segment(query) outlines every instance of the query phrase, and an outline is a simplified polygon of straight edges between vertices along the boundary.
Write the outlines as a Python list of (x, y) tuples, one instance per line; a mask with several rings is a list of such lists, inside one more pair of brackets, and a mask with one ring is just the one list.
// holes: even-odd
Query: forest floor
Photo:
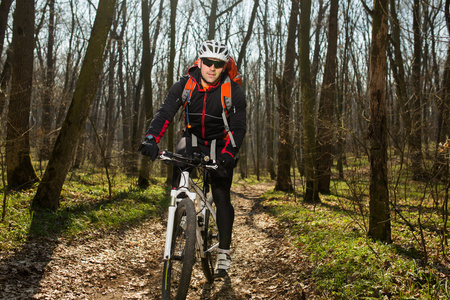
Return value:
[[(160, 299), (162, 256), (165, 234), (165, 217), (160, 218), (149, 220), (137, 226), (120, 231), (98, 232), (83, 238), (68, 240), (62, 238), (29, 240), (19, 252), (0, 252), (0, 299)], [(307, 280), (312, 267), (308, 259), (293, 247), (289, 239), (288, 229), (266, 212), (259, 196), (273, 187), (273, 183), (260, 183), (255, 185), (238, 184), (233, 186), (232, 197), (236, 215), (233, 234), (232, 253), (232, 266), (227, 280), (216, 281), (212, 289), (204, 289), (205, 281), (198, 262), (191, 281), (188, 299), (314, 299), (314, 283)]]

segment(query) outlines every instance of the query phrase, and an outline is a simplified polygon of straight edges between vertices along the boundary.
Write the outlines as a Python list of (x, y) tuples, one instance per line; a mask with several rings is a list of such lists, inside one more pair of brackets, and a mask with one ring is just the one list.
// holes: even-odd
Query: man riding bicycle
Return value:
[[(226, 45), (218, 41), (209, 40), (202, 43), (198, 53), (199, 59), (197, 64), (188, 69), (188, 75), (182, 77), (170, 89), (162, 105), (151, 122), (142, 145), (141, 153), (155, 160), (159, 153), (158, 144), (176, 113), (182, 105), (185, 109), (185, 127), (183, 131), (183, 136), (176, 148), (176, 152), (181, 154), (190, 155), (194, 152), (204, 153), (216, 158), (219, 164), (219, 169), (211, 172), (210, 181), (213, 197), (217, 210), (217, 224), (219, 232), (219, 244), (215, 277), (222, 277), (226, 276), (230, 266), (230, 249), (234, 216), (234, 210), (230, 198), (230, 193), (236, 156), (242, 144), (246, 131), (246, 104), (244, 92), (238, 84), (228, 78), (226, 66), (229, 60), (229, 51)], [(231, 82), (231, 109), (226, 109), (223, 98), (223, 90), (227, 81)], [(172, 186), (177, 188), (180, 174), (180, 169), (174, 166), (173, 173)], [(187, 83), (191, 83), (192, 87), (186, 98), (186, 90)]]

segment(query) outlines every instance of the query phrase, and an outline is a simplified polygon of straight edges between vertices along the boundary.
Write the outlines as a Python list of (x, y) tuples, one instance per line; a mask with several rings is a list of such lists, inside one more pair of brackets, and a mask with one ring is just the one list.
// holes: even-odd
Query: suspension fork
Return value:
[(164, 254), (164, 259), (168, 260), (171, 256), (171, 250), (173, 233), (175, 217), (176, 207), (177, 209), (176, 202), (177, 190), (173, 189), (172, 191), (171, 189), (171, 196), (170, 205), (168, 209), (168, 219), (166, 233), (165, 247)]
[(176, 197), (183, 192), (191, 199), (195, 198), (195, 193), (189, 192), (190, 181), (189, 172), (183, 171), (181, 174), (179, 186), (177, 189), (172, 189), (170, 195), (171, 198), (170, 203), (168, 210), (168, 220), (167, 225), (165, 245), (164, 254), (164, 259), (167, 260), (171, 258), (171, 251), (175, 219), (175, 215), (177, 207), (177, 203), (179, 199)]

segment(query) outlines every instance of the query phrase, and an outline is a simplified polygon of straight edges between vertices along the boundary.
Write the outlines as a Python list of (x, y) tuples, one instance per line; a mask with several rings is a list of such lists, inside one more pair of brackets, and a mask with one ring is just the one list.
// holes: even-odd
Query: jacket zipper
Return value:
[(202, 119), (201, 123), (202, 127), (202, 138), (205, 139), (205, 125), (206, 109), (206, 104), (207, 92), (205, 91), (204, 99), (203, 104)]

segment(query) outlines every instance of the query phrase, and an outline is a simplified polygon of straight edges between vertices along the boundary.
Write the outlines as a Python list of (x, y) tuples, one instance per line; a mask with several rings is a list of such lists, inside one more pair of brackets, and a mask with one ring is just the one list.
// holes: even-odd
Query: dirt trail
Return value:
[[(46, 241), (46, 248), (38, 241), (28, 243), (20, 253), (0, 253), (0, 299), (160, 299), (161, 264), (165, 232), (162, 220), (150, 220), (141, 225), (121, 232), (115, 232), (75, 241)], [(216, 282), (211, 290), (202, 289), (205, 283), (198, 262), (192, 279), (188, 299), (305, 299), (307, 287), (303, 279), (309, 269), (300, 253), (291, 247), (285, 236), (283, 227), (272, 217), (264, 212), (264, 208), (260, 204), (259, 196), (265, 191), (274, 187), (268, 183), (257, 185), (236, 185), (233, 189), (232, 197), (236, 214), (233, 236), (232, 251), (232, 265), (229, 279)]]

